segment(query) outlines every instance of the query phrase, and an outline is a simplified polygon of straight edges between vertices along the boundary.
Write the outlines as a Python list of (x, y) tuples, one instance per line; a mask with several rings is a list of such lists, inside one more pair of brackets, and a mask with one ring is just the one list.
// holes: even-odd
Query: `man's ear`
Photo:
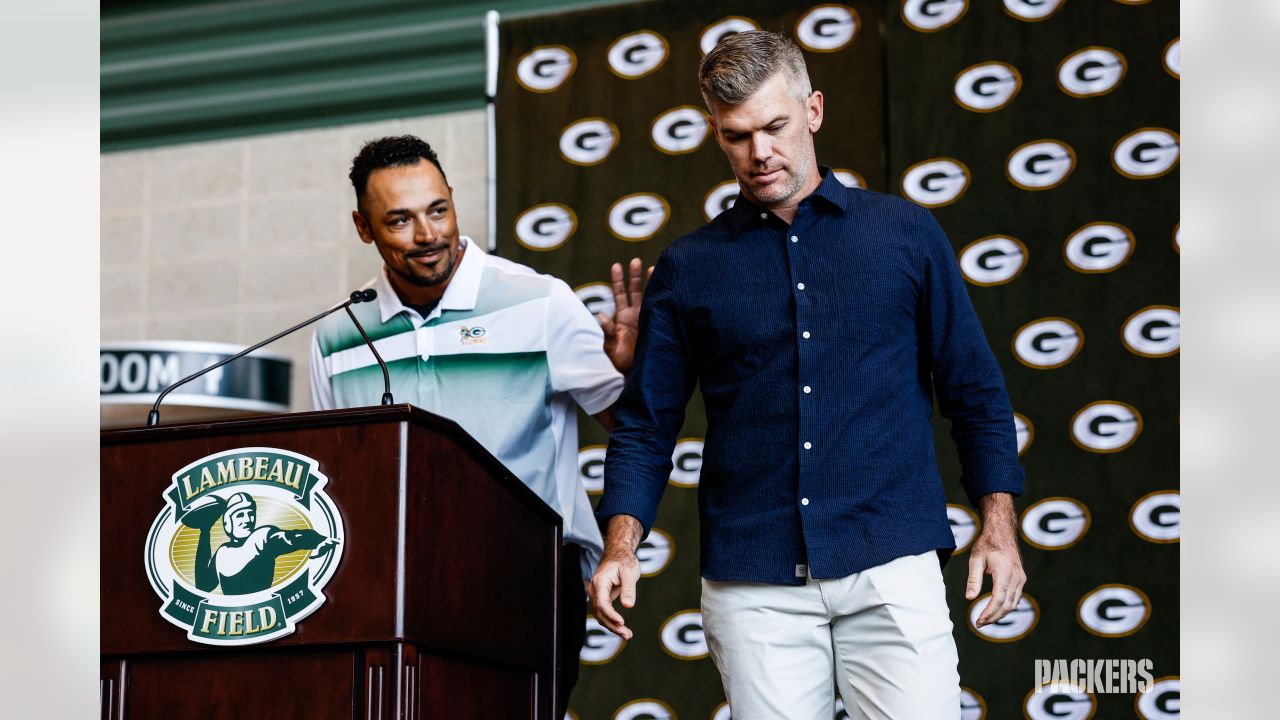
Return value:
[(360, 238), (365, 244), (373, 244), (373, 237), (368, 222), (359, 210), (352, 211), (352, 219), (358, 234)]
[(814, 90), (807, 101), (807, 109), (809, 124), (809, 132), (816, 133), (822, 125), (824, 110), (824, 99), (821, 91)]

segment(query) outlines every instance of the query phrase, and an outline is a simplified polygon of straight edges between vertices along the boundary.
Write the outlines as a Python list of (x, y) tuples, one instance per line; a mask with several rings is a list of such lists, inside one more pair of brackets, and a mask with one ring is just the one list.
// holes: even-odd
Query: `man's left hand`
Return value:
[[(604, 350), (617, 370), (625, 375), (632, 366), (637, 339), (643, 286), (642, 274), (643, 264), (640, 258), (633, 258), (629, 265), (629, 277), (624, 283), (623, 270), (621, 263), (614, 263), (611, 268), (611, 281), (615, 304), (615, 312), (612, 318), (602, 313), (596, 316), (605, 335)], [(654, 271), (651, 265), (645, 278)]]
[(969, 601), (977, 598), (982, 588), (984, 573), (993, 577), (991, 598), (976, 622), (978, 628), (997, 622), (1014, 609), (1020, 601), (1027, 577), (1023, 569), (1017, 542), (1015, 518), (1011, 494), (1006, 493), (991, 493), (981, 498), (984, 528), (970, 551), (968, 580), (965, 596)]

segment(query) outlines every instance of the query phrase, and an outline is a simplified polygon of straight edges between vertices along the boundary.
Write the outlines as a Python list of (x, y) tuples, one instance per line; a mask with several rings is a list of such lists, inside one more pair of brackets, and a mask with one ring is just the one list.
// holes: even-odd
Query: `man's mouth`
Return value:
[(782, 171), (781, 167), (763, 172), (753, 172), (751, 178), (754, 183), (761, 184), (768, 184), (779, 178)]
[(443, 257), (447, 249), (447, 245), (442, 245), (438, 247), (414, 251), (405, 256), (410, 260), (417, 263), (430, 265), (435, 263)]

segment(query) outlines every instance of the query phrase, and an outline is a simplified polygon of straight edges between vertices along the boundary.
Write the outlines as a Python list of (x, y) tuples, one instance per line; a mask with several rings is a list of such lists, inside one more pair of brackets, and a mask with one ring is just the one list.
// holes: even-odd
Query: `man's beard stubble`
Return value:
[[(454, 252), (448, 253), (446, 244), (445, 266), (440, 272), (427, 276), (418, 275), (393, 268), (398, 276), (416, 287), (434, 287), (440, 285), (450, 278), (460, 254), (460, 248), (455, 248)], [(407, 262), (413, 262), (409, 258), (435, 251), (431, 247), (405, 255)]]

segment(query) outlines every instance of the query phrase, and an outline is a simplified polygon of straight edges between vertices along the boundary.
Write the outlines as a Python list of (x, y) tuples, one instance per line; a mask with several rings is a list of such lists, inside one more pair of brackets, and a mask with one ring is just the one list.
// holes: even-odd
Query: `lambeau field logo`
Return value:
[(190, 640), (213, 645), (244, 645), (266, 642), (292, 633), (297, 623), (319, 608), (325, 600), (322, 590), (340, 563), (344, 537), (343, 524), (335, 504), (323, 490), (327, 482), (314, 459), (277, 448), (255, 447), (225, 451), (199, 459), (174, 473), (171, 485), (161, 494), (165, 504), (149, 531), (144, 559), (149, 580), (164, 602), (159, 613), (168, 621), (186, 630)]

